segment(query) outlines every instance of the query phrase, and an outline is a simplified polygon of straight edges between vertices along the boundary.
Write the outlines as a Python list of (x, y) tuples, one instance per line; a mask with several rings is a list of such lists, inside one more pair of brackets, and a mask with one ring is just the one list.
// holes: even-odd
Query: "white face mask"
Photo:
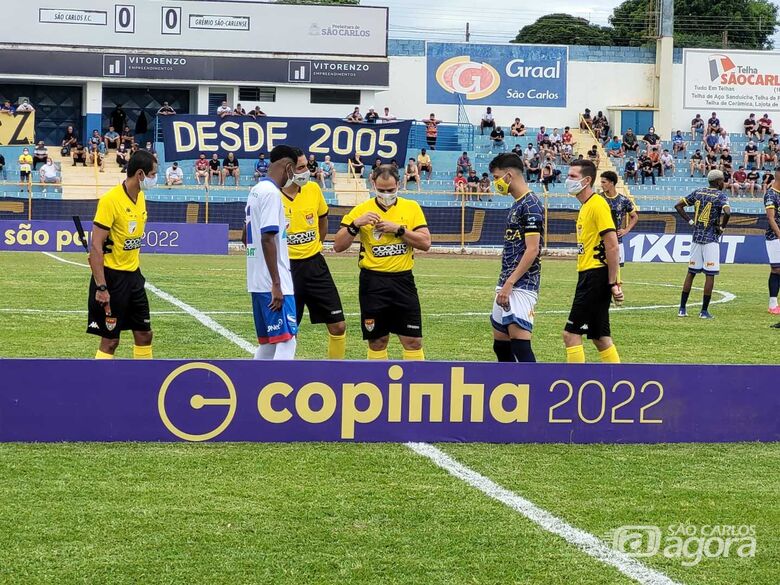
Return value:
[(293, 182), (300, 187), (304, 186), (308, 183), (311, 174), (308, 169), (300, 173), (293, 173)]
[(145, 191), (146, 190), (154, 188), (157, 184), (157, 178), (153, 177), (145, 176), (141, 181), (141, 189)]
[(582, 184), (582, 180), (576, 180), (567, 178), (565, 182), (565, 187), (567, 191), (570, 195), (576, 195), (580, 193), (584, 188)]
[(389, 193), (382, 193), (377, 191), (376, 196), (378, 200), (383, 206), (387, 207), (391, 206), (395, 204), (397, 200), (397, 190)]
[(288, 177), (283, 187), (281, 188), (287, 188), (291, 186), (293, 184), (295, 175), (293, 172), (292, 175), (288, 176)]

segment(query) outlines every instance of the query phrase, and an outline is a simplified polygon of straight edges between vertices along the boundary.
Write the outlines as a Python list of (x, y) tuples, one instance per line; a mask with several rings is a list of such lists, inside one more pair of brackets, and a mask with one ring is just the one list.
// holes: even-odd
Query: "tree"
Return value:
[(585, 19), (562, 13), (557, 13), (541, 17), (535, 22), (522, 28), (512, 43), (548, 44), (585, 45), (612, 45), (612, 32), (610, 28), (591, 24)]
[[(675, 47), (723, 48), (725, 39), (728, 48), (747, 49), (773, 49), (772, 37), (778, 24), (778, 7), (767, 0), (675, 0), (674, 31)], [(648, 10), (650, 2), (655, 7), (659, 6), (660, 0), (626, 0), (614, 9), (610, 22), (614, 28), (614, 44), (635, 46), (650, 43), (655, 36), (656, 15)]]

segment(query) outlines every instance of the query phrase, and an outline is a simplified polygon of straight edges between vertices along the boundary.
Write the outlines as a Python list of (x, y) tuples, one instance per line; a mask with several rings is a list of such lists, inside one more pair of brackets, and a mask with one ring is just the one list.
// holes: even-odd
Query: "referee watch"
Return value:
[(100, 285), (96, 285), (96, 290), (99, 291), (104, 292), (102, 291), (107, 291), (107, 286), (106, 284), (102, 284)]
[(398, 230), (394, 233), (395, 237), (400, 238), (405, 234), (406, 230), (407, 229), (403, 226), (400, 226)]

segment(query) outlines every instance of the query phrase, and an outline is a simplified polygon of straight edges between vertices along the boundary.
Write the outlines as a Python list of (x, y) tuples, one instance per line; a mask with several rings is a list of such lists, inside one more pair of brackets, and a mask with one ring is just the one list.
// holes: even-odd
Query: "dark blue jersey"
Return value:
[[(507, 279), (517, 267), (526, 250), (525, 236), (529, 234), (543, 234), (544, 220), (544, 207), (537, 195), (530, 191), (512, 204), (509, 211), (505, 233), (502, 257), (502, 267), (497, 286), (503, 286)], [(537, 255), (530, 267), (513, 286), (516, 288), (538, 292), (540, 284), (541, 266), (539, 254)]]
[(686, 206), (693, 206), (695, 210), (694, 223), (693, 242), (703, 244), (716, 242), (720, 239), (716, 228), (719, 226), (724, 210), (729, 208), (728, 196), (723, 192), (714, 188), (706, 187), (698, 189), (682, 199)]
[[(605, 193), (601, 193), (609, 205), (615, 225), (616, 229), (619, 230), (623, 228), (624, 219), (626, 215), (630, 214), (636, 210), (635, 206), (631, 199), (625, 195), (619, 193), (614, 197), (608, 197)], [(620, 237), (618, 242), (622, 241), (622, 237)]]
[[(764, 198), (764, 202), (766, 210), (773, 210), (775, 222), (780, 226), (780, 191), (775, 190), (772, 186), (767, 191), (767, 192)], [(766, 240), (774, 240), (778, 239), (777, 236), (770, 226), (766, 229)]]

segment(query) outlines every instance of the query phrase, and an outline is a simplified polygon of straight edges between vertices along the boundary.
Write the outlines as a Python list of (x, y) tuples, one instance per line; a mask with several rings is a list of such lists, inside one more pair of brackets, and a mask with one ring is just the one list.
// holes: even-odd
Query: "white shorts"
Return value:
[(770, 265), (772, 268), (776, 268), (780, 267), (780, 239), (773, 240), (765, 240), (766, 248)]
[(720, 254), (720, 247), (718, 242), (711, 242), (706, 244), (694, 243), (692, 244), (689, 262), (689, 272), (693, 274), (698, 274), (703, 272), (707, 275), (718, 275), (720, 264), (719, 260)]
[[(493, 328), (502, 333), (508, 334), (508, 326), (513, 323), (522, 329), (530, 332), (533, 330), (534, 312), (538, 297), (537, 293), (533, 291), (515, 288), (509, 296), (509, 311), (506, 310), (494, 301), (491, 317), (491, 321)], [(496, 287), (496, 293), (499, 293), (501, 287)]]
[(624, 244), (621, 240), (619, 243), (619, 264), (621, 267), (624, 266), (625, 260), (625, 253)]

